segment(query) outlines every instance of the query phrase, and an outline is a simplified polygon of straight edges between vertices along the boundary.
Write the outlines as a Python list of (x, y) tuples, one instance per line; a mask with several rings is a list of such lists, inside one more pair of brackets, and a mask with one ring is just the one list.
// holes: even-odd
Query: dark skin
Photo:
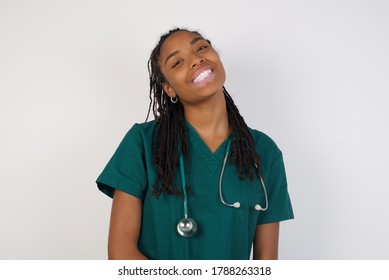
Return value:
[[(213, 153), (229, 135), (231, 131), (230, 127), (228, 123), (227, 111), (222, 88), (225, 81), (225, 73), (223, 65), (217, 53), (208, 42), (199, 36), (188, 32), (177, 32), (169, 37), (164, 43), (161, 48), (161, 53), (159, 61), (161, 71), (167, 81), (163, 85), (164, 91), (174, 99), (177, 95), (184, 107), (186, 119), (197, 131)], [(196, 77), (208, 69), (212, 71), (209, 78), (199, 85), (193, 82)]]
[[(221, 144), (231, 133), (224, 96), (222, 89), (226, 76), (223, 65), (218, 54), (209, 43), (199, 35), (184, 31), (180, 31), (173, 34), (163, 43), (159, 60), (160, 69), (166, 80), (163, 84), (164, 91), (172, 98), (179, 98), (184, 107), (186, 119), (195, 129), (212, 152), (216, 151)], [(137, 244), (140, 230), (142, 213), (142, 201), (135, 197), (116, 189), (113, 201), (110, 226), (108, 248), (108, 259), (148, 259), (137, 249)], [(278, 259), (278, 251), (279, 223), (271, 223), (257, 226), (254, 241), (253, 259)]]

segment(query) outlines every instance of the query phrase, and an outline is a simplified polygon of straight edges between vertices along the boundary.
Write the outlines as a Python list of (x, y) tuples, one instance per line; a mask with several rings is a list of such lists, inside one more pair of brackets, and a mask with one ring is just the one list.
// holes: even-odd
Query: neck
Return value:
[(204, 141), (209, 142), (209, 141), (214, 142), (215, 146), (218, 146), (219, 142), (224, 141), (229, 135), (231, 131), (228, 120), (228, 116), (227, 111), (224, 93), (222, 91), (215, 95), (213, 99), (203, 103), (192, 106), (188, 104), (184, 104), (185, 116), (187, 120), (195, 129), (203, 139)]

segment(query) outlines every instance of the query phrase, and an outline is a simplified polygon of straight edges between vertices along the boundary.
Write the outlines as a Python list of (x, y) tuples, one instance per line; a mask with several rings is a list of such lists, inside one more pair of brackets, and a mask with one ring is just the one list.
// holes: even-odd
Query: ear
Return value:
[(162, 85), (163, 90), (164, 90), (169, 97), (174, 98), (176, 97), (176, 94), (173, 88), (166, 82), (165, 81)]

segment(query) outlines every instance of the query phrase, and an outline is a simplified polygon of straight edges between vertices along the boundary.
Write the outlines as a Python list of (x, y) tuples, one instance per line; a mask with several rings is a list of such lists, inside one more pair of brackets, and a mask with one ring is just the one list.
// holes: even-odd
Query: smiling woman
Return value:
[(214, 50), (210, 41), (197, 32), (180, 29), (174, 29), (163, 35), (151, 54), (149, 61), (150, 87), (150, 106), (156, 120), (134, 125), (129, 131), (97, 180), (98, 188), (113, 199), (108, 247), (109, 259), (248, 259), (254, 243), (254, 259), (277, 259), (278, 250), (279, 222), (294, 218), (288, 192), (282, 154), (274, 142), (267, 135), (248, 127), (224, 86), (226, 74), (218, 53)]
[(185, 105), (196, 104), (209, 101), (209, 97), (216, 93), (222, 93), (222, 87), (225, 81), (225, 71), (219, 56), (213, 48), (210, 43), (200, 36), (194, 33), (180, 31), (173, 34), (165, 42), (161, 48), (161, 54), (159, 60), (160, 69), (166, 80), (163, 84), (163, 89), (170, 97), (174, 98), (178, 95), (180, 99)]

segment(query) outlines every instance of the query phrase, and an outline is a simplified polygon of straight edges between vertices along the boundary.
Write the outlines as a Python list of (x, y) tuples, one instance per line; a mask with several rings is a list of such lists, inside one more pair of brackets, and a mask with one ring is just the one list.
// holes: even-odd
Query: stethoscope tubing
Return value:
[[(227, 144), (225, 156), (223, 160), (222, 170), (221, 171), (219, 179), (219, 196), (222, 203), (227, 206), (236, 208), (240, 208), (240, 203), (236, 202), (232, 204), (225, 202), (224, 197), (223, 199), (222, 185), (222, 181), (224, 176), (224, 172), (228, 158), (230, 152), (231, 146), (231, 140), (229, 140)], [(258, 204), (255, 205), (255, 209), (259, 211), (266, 211), (268, 208), (268, 198), (265, 184), (263, 178), (259, 172), (257, 172), (262, 188), (264, 193), (265, 201), (265, 206), (264, 208)]]
[(186, 182), (184, 166), (184, 160), (182, 154), (180, 157), (180, 169), (182, 185), (182, 188), (184, 196), (184, 216), (186, 220), (188, 217), (188, 212), (187, 199)]
[[(180, 235), (184, 237), (188, 237), (192, 236), (196, 232), (197, 228), (196, 222), (192, 219), (188, 217), (188, 208), (185, 171), (183, 155), (181, 154), (179, 159), (180, 163), (180, 171), (181, 175), (182, 189), (184, 197), (184, 204), (183, 208), (184, 212), (184, 218), (179, 221), (177, 225), (177, 230)], [(222, 183), (225, 169), (230, 151), (231, 145), (231, 140), (229, 140), (227, 144), (226, 152), (223, 161), (223, 163), (219, 179), (219, 195), (221, 202), (225, 205), (229, 207), (240, 208), (240, 203), (236, 202), (232, 204), (227, 203), (224, 199), (222, 189)], [(263, 179), (260, 173), (258, 171), (258, 176), (264, 193), (265, 201), (265, 206), (264, 208), (258, 204), (255, 205), (255, 210), (260, 211), (266, 211), (268, 208), (268, 198), (265, 184)]]

